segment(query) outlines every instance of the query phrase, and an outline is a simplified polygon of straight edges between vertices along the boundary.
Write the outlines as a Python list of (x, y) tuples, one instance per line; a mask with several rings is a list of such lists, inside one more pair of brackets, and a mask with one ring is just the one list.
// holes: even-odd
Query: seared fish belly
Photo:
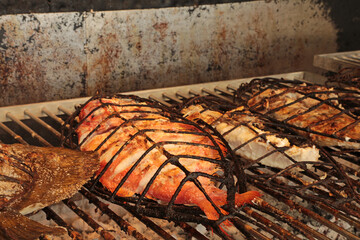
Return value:
[(28, 214), (70, 197), (78, 191), (82, 185), (86, 183), (95, 173), (99, 166), (99, 160), (97, 154), (91, 153), (86, 153), (79, 151), (62, 148), (29, 146), (20, 144), (0, 144), (0, 235), (5, 239), (36, 239), (45, 234), (57, 235), (67, 233), (63, 228), (54, 228), (45, 226), (29, 219), (21, 214)]
[[(79, 126), (76, 130), (81, 150), (98, 152), (101, 160), (101, 168), (98, 172), (101, 176), (100, 181), (106, 188), (122, 197), (130, 197), (136, 194), (142, 194), (148, 198), (156, 200), (165, 204), (173, 201), (178, 204), (196, 205), (202, 209), (208, 219), (215, 220), (219, 218), (219, 208), (221, 213), (226, 214), (220, 207), (227, 203), (227, 192), (216, 187), (213, 178), (223, 171), (221, 162), (225, 153), (225, 148), (219, 139), (201, 131), (195, 126), (183, 120), (169, 117), (166, 112), (138, 98), (132, 99), (125, 96), (115, 96), (111, 97), (92, 100), (83, 107), (79, 115)], [(260, 193), (253, 191), (235, 195), (235, 205), (239, 206), (252, 201)], [(191, 174), (200, 173), (190, 181), (186, 180)], [(218, 210), (210, 203), (209, 198), (213, 201)]]
[[(318, 161), (319, 157), (319, 150), (314, 146), (304, 146), (302, 147), (291, 144), (288, 139), (279, 137), (274, 133), (264, 130), (264, 126), (262, 120), (242, 107), (229, 111), (224, 114), (216, 111), (205, 109), (200, 105), (193, 105), (182, 110), (182, 114), (189, 119), (194, 120), (200, 119), (213, 126), (224, 138), (229, 144), (236, 154), (251, 161), (258, 161), (263, 164), (269, 166), (283, 169), (297, 162), (307, 161), (312, 162)], [(275, 149), (284, 149), (284, 152)]]
[(331, 88), (320, 86), (295, 86), (297, 87), (275, 89), (269, 88), (262, 92), (257, 94), (248, 101), (248, 105), (253, 109), (262, 113), (267, 114), (276, 119), (293, 126), (297, 127), (299, 133), (308, 136), (314, 141), (320, 145), (325, 146), (338, 146), (348, 148), (356, 149), (360, 148), (360, 122), (359, 117), (347, 112), (338, 101), (338, 94), (334, 93)]

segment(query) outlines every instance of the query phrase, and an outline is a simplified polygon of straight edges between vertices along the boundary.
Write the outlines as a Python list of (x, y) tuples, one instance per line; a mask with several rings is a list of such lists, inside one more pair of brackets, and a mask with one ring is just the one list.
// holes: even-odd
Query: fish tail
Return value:
[[(250, 203), (255, 199), (261, 197), (261, 193), (260, 193), (257, 191), (247, 191), (247, 192), (240, 194), (236, 194), (235, 199), (235, 203), (237, 207), (239, 207), (245, 204), (249, 204)], [(229, 239), (232, 239), (231, 235), (229, 234), (227, 230), (231, 230), (229, 229), (234, 226), (232, 222), (228, 219), (223, 221), (219, 224), (219, 230), (225, 234)]]
[[(206, 215), (209, 220), (216, 220), (220, 217), (218, 212), (211, 203), (203, 198), (198, 198), (196, 199), (192, 199), (192, 203), (194, 203), (199, 206)], [(236, 207), (239, 207), (245, 204), (252, 203), (253, 200), (261, 196), (261, 195), (262, 194), (257, 191), (247, 191), (247, 192), (239, 194), (240, 193), (236, 193), (235, 198), (235, 203)], [(219, 206), (226, 204), (226, 196), (222, 190), (214, 188), (211, 188), (211, 196), (210, 196), (214, 202), (217, 207), (218, 205), (220, 211), (223, 215), (227, 215), (228, 213), (223, 209)]]
[(57, 235), (55, 236), (66, 234), (67, 231), (61, 227), (49, 227), (32, 220), (21, 214), (17, 212), (10, 210), (6, 210), (4, 211), (0, 211), (0, 239), (29, 240), (37, 239), (42, 236), (47, 235)]
[(247, 191), (247, 192), (240, 194), (236, 194), (235, 199), (235, 204), (238, 208), (239, 207), (247, 203), (251, 203), (254, 199), (261, 197), (261, 193), (260, 193), (257, 191)]

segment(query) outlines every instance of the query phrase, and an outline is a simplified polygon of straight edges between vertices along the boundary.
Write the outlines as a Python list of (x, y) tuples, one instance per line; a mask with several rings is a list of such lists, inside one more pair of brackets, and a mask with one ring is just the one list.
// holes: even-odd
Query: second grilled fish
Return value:
[(295, 127), (299, 133), (308, 136), (314, 141), (323, 146), (338, 146), (346, 148), (356, 149), (360, 148), (360, 121), (359, 117), (352, 114), (342, 107), (339, 101), (340, 96), (334, 89), (316, 85), (312, 86), (302, 85), (293, 87), (273, 88), (270, 87), (263, 91), (256, 92), (253, 88), (254, 93), (253, 97), (249, 99), (247, 103), (251, 109), (273, 117), (278, 120)]
[(224, 114), (218, 111), (211, 110), (199, 104), (190, 106), (181, 110), (186, 118), (195, 121), (201, 120), (213, 126), (227, 141), (236, 154), (243, 157), (251, 162), (258, 161), (263, 164), (269, 166), (283, 169), (297, 162), (317, 162), (320, 156), (318, 149), (314, 146), (298, 146), (290, 143), (286, 137), (279, 137), (276, 132), (272, 132), (264, 129), (264, 121), (257, 116), (242, 107), (239, 107)]

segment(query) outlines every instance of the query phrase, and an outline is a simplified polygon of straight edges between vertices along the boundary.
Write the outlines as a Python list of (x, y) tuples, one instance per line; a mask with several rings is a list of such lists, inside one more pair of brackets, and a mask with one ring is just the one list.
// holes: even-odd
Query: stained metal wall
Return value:
[(169, 8), (99, 11), (17, 14), (7, 14), (0, 16), (0, 106), (88, 96), (100, 91), (110, 93), (231, 79), (245, 77), (302, 70), (313, 70), (312, 61), (314, 54), (337, 51), (339, 30), (330, 17), (331, 13), (324, 4), (308, 0), (296, 1), (253, 1), (238, 3)]

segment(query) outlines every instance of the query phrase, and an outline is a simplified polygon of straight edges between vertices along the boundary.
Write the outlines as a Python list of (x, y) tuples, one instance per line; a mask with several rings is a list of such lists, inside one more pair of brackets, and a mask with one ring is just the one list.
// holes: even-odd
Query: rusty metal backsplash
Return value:
[(278, 73), (312, 69), (313, 54), (335, 52), (337, 31), (322, 8), (316, 5), (311, 0), (299, 1), (266, 2), (262, 1), (189, 7), (118, 11), (6, 15), (0, 17), (0, 106), (12, 105), (93, 95), (97, 91), (111, 93), (172, 86)]

